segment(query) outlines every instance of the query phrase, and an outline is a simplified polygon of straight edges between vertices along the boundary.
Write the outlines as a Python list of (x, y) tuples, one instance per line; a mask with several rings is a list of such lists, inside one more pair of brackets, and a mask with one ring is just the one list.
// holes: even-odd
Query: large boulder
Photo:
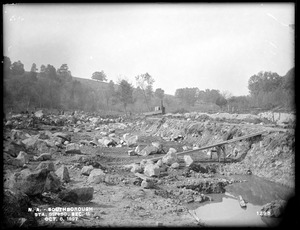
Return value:
[(89, 176), (91, 172), (91, 171), (95, 168), (91, 165), (87, 166), (84, 166), (81, 171), (81, 174), (84, 175)]
[(26, 150), (26, 146), (20, 141), (6, 141), (4, 142), (3, 143), (3, 148), (4, 146), (3, 152), (5, 152), (9, 154), (9, 155), (13, 157), (17, 157), (17, 155), (18, 155), (20, 151), (24, 151)]
[(147, 146), (139, 153), (138, 154), (142, 156), (146, 156), (158, 153), (159, 151), (160, 150), (156, 147), (152, 145), (151, 146), (149, 145)]
[(32, 136), (23, 140), (22, 141), (23, 144), (25, 145), (26, 149), (34, 149), (36, 147), (38, 140), (38, 135), (34, 135), (36, 136)]
[(129, 135), (131, 134), (126, 133), (128, 134), (124, 134), (123, 136), (123, 140), (124, 139), (128, 147), (132, 147), (137, 146), (138, 135), (137, 137), (137, 135), (131, 136)]
[(147, 164), (144, 169), (144, 174), (147, 176), (151, 176), (149, 177), (155, 176), (159, 176), (160, 174), (160, 170), (159, 166), (152, 164)]
[(87, 181), (90, 183), (94, 183), (97, 184), (104, 181), (105, 180), (104, 176), (105, 178), (105, 173), (100, 169), (95, 169), (93, 170), (92, 170), (89, 176)]
[(14, 191), (19, 191), (24, 193), (29, 196), (39, 195), (43, 193), (47, 177), (49, 173), (48, 169), (43, 169), (36, 171), (31, 172), (29, 169), (25, 169), (20, 172), (13, 174), (11, 179), (10, 181), (9, 188), (10, 188)]
[(48, 171), (53, 171), (53, 172), (55, 171), (55, 167), (53, 162), (51, 161), (45, 161), (41, 162), (37, 167), (36, 170), (45, 169), (50, 170)]
[(185, 164), (187, 167), (191, 166), (194, 162), (194, 161), (190, 155), (184, 155), (184, 160)]
[(50, 172), (47, 177), (45, 184), (44, 191), (46, 192), (50, 191), (51, 192), (56, 192), (60, 191), (61, 187), (61, 182), (59, 178), (54, 172)]
[(71, 144), (66, 145), (66, 149), (65, 152), (69, 154), (79, 154), (81, 153), (80, 146), (78, 144), (74, 143), (69, 143)]
[(93, 198), (94, 188), (92, 187), (83, 187), (81, 188), (76, 188), (68, 190), (65, 190), (59, 193), (59, 196), (58, 196), (61, 200), (70, 202), (76, 204), (84, 204), (90, 202)]
[(65, 166), (61, 166), (60, 168), (55, 171), (55, 174), (59, 177), (61, 181), (68, 182), (70, 182), (70, 178), (68, 170), (69, 169)]
[(174, 163), (178, 161), (178, 160), (176, 152), (172, 151), (174, 150), (170, 151), (169, 149), (169, 152), (165, 155), (163, 156), (162, 161), (164, 164), (168, 165), (172, 165)]

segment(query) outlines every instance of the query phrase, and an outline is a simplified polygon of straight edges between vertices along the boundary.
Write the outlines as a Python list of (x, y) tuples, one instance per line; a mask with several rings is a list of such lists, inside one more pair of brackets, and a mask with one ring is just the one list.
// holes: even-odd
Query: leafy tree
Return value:
[(71, 81), (72, 79), (71, 71), (69, 69), (67, 64), (62, 64), (60, 68), (58, 69), (57, 70), (57, 74), (60, 79), (64, 81)]
[(119, 86), (117, 93), (119, 99), (123, 104), (125, 112), (126, 114), (127, 112), (127, 110), (126, 109), (128, 104), (134, 103), (133, 102), (133, 87), (130, 83), (123, 79), (123, 80), (120, 81)]
[(9, 57), (4, 56), (3, 62), (3, 66), (4, 76), (5, 77), (9, 76), (11, 72), (11, 61)]
[(164, 90), (160, 88), (157, 88), (154, 93), (154, 94), (158, 99), (163, 100), (164, 96)]
[(216, 104), (222, 108), (227, 104), (227, 100), (222, 96), (221, 96), (217, 98), (216, 103)]
[(33, 63), (30, 71), (30, 77), (34, 80), (36, 80), (37, 74), (37, 70), (38, 70), (35, 63)]
[(100, 71), (102, 72), (94, 72), (92, 75), (92, 79), (100, 81), (107, 81), (107, 77), (104, 72), (105, 71)]
[(24, 74), (25, 70), (24, 69), (24, 64), (19, 60), (18, 62), (14, 62), (11, 67), (11, 73), (14, 75), (20, 75)]
[(107, 89), (105, 89), (104, 93), (106, 101), (107, 108), (109, 108), (109, 103), (114, 104), (115, 102), (115, 94), (116, 94), (115, 90), (115, 86), (113, 81), (111, 79), (110, 82), (109, 81)]
[(145, 102), (149, 111), (150, 111), (149, 102), (153, 94), (153, 89), (152, 89), (154, 81), (153, 77), (147, 73), (143, 74), (142, 74), (135, 77), (137, 86), (142, 90), (144, 96)]
[(197, 101), (199, 90), (198, 88), (180, 88), (175, 91), (175, 96), (186, 103), (191, 106), (194, 106), (195, 102)]

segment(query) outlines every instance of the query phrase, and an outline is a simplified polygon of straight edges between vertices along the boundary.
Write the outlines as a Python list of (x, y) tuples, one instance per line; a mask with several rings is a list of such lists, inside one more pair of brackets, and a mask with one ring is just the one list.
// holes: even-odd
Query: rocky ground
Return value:
[[(245, 182), (231, 179), (231, 174), (253, 174), (290, 187), (294, 187), (294, 130), (280, 127), (270, 127), (269, 122), (260, 124), (248, 122), (243, 125), (226, 120), (222, 121), (203, 116), (177, 117), (166, 116), (151, 118), (139, 117), (129, 118), (113, 117), (102, 118), (84, 113), (72, 115), (47, 115), (40, 111), (33, 115), (20, 114), (7, 118), (4, 125), (4, 148), (3, 152), (4, 164), (4, 214), (6, 226), (175, 226), (192, 226), (203, 225), (189, 210), (187, 204), (197, 204), (211, 200), (210, 193), (224, 193), (228, 184)], [(225, 151), (227, 158), (225, 163), (219, 163), (216, 156), (210, 157), (210, 152), (205, 150), (177, 156), (177, 153), (231, 139), (265, 130), (261, 137), (249, 138), (226, 146)], [(28, 208), (45, 210), (56, 207), (92, 207), (91, 211), (80, 216), (71, 218), (65, 218), (60, 221), (50, 221), (32, 211), (28, 213)], [(42, 211), (47, 215), (47, 211)]]

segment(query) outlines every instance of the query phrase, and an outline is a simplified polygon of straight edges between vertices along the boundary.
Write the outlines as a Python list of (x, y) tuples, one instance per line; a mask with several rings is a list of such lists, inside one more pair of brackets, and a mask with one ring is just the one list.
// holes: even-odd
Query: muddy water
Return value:
[[(262, 227), (275, 226), (279, 223), (280, 219), (276, 218), (261, 217), (257, 215), (257, 211), (259, 211), (263, 205), (277, 199), (282, 199), (286, 200), (294, 193), (293, 189), (271, 182), (255, 176), (235, 175), (230, 177), (232, 178), (240, 180), (247, 180), (247, 182), (240, 183), (236, 183), (226, 186), (226, 194), (211, 194), (213, 201), (204, 203), (194, 211), (198, 218), (208, 226), (245, 226)], [(239, 204), (238, 197), (240, 194), (247, 203), (247, 208), (241, 208)]]

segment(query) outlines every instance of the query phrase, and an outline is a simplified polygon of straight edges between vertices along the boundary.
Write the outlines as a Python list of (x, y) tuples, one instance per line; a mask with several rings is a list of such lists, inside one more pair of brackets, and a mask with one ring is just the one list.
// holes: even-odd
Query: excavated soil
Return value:
[[(63, 188), (74, 188), (92, 186), (94, 190), (93, 199), (88, 203), (81, 206), (93, 208), (90, 216), (83, 216), (75, 220), (50, 222), (41, 217), (36, 218), (38, 226), (62, 227), (118, 226), (203, 226), (189, 211), (189, 205), (196, 205), (202, 202), (209, 202), (210, 198), (209, 194), (216, 193), (224, 193), (228, 184), (245, 182), (232, 179), (231, 174), (252, 174), (289, 187), (294, 188), (294, 131), (290, 129), (274, 128), (261, 125), (243, 125), (223, 122), (207, 121), (202, 122), (182, 119), (156, 118), (149, 118), (128, 122), (126, 128), (117, 128), (116, 124), (113, 124), (116, 136), (120, 137), (124, 134), (138, 135), (137, 144), (143, 147), (149, 145), (155, 141), (160, 142), (166, 152), (171, 148), (175, 148), (179, 153), (185, 149), (191, 149), (196, 146), (200, 147), (261, 131), (267, 131), (258, 138), (249, 138), (226, 146), (226, 155), (231, 154), (224, 162), (219, 163), (214, 155), (212, 160), (205, 150), (189, 154), (195, 162), (194, 168), (186, 166), (182, 154), (179, 158), (179, 168), (169, 168), (154, 179), (154, 188), (147, 189), (141, 187), (142, 180), (126, 168), (126, 164), (139, 163), (144, 159), (148, 159), (165, 155), (164, 153), (147, 156), (128, 156), (128, 150), (135, 150), (126, 146), (118, 147), (104, 147), (87, 145), (80, 148), (82, 154), (66, 154), (64, 149), (52, 151), (52, 160), (56, 168), (65, 165), (68, 169), (71, 181), (63, 184)], [(76, 207), (80, 206), (59, 200), (56, 193), (49, 193), (41, 197), (37, 197), (31, 200), (31, 206), (40, 208), (59, 207)], [(105, 180), (98, 184), (89, 183), (86, 176), (81, 174), (81, 168), (86, 165), (93, 165), (101, 169), (106, 173)], [(71, 134), (73, 144), (82, 140), (92, 141), (99, 132), (94, 130), (88, 132), (84, 130), (80, 132), (66, 132)], [(24, 168), (12, 165), (4, 164), (4, 172), (7, 176)], [(25, 166), (33, 171), (40, 162), (31, 161)], [(22, 130), (32, 135), (40, 132), (31, 130)], [(7, 129), (4, 135), (8, 136), (11, 130)], [(176, 140), (181, 134), (183, 139)], [(60, 128), (55, 130), (50, 132), (59, 132)], [(109, 123), (106, 128), (110, 127)]]

